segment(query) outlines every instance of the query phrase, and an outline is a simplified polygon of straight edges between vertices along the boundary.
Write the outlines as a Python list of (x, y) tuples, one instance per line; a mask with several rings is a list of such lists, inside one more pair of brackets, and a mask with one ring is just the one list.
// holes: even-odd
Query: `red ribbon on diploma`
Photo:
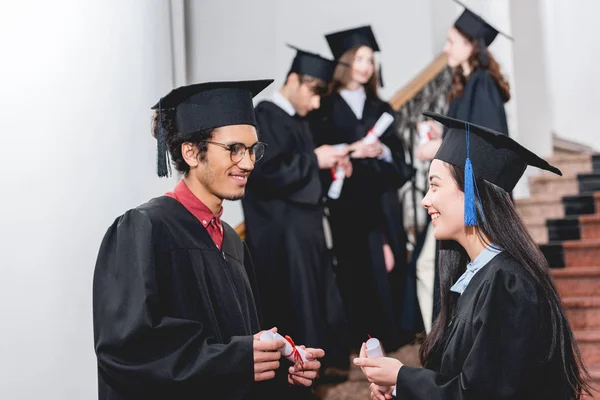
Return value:
[[(304, 363), (300, 354), (295, 345), (295, 344), (290, 336), (286, 335), (285, 338), (288, 341), (292, 347), (292, 353), (290, 354), (293, 354), (294, 363), (296, 364), (299, 362), (304, 368)], [(284, 356), (288, 358), (289, 355)]]

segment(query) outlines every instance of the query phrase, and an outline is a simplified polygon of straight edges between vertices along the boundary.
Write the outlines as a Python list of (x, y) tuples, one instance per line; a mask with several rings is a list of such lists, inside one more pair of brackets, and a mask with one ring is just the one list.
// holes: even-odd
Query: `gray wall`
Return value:
[(162, 0), (62, 0), (58, 1), (4, 2), (0, 8), (0, 35), (11, 40), (3, 40), (3, 61), (0, 65), (2, 138), (0, 157), (2, 200), (0, 211), (0, 314), (3, 318), (0, 333), (0, 398), (8, 400), (21, 399), (92, 399), (97, 397), (95, 356), (93, 350), (91, 307), (91, 281), (97, 251), (105, 231), (117, 215), (172, 187), (174, 182), (155, 178), (155, 142), (150, 135), (150, 106), (172, 86), (168, 21), (168, 3)]

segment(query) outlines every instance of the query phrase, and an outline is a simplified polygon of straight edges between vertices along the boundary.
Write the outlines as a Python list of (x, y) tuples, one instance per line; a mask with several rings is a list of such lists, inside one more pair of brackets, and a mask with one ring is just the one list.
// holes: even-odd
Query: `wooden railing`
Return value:
[(393, 95), (389, 102), (394, 110), (399, 110), (404, 106), (420, 92), (422, 91), (424, 87), (432, 81), (444, 71), (447, 67), (447, 58), (445, 54), (441, 54), (435, 59), (424, 69), (408, 83)]
[[(415, 146), (416, 124), (424, 110), (429, 110), (442, 112), (446, 105), (445, 100), (450, 81), (450, 75), (445, 54), (442, 54), (437, 57), (415, 77), (393, 95), (389, 102), (397, 114), (398, 126), (398, 134), (403, 138), (410, 155), (410, 163), (413, 164)], [(414, 227), (418, 225), (416, 214), (416, 207), (418, 186), (414, 178), (410, 190), (414, 212)], [(241, 222), (235, 229), (242, 239), (245, 239), (246, 231), (245, 223)]]

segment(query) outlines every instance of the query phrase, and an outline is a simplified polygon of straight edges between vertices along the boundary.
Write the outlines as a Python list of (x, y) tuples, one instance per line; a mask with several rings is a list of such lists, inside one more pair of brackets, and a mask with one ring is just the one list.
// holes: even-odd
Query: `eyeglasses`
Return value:
[(235, 165), (242, 161), (247, 151), (248, 151), (251, 161), (255, 163), (261, 160), (264, 155), (267, 145), (267, 144), (261, 142), (257, 142), (249, 147), (242, 143), (238, 143), (226, 144), (217, 142), (209, 141), (204, 142), (217, 145), (229, 151), (231, 160)]

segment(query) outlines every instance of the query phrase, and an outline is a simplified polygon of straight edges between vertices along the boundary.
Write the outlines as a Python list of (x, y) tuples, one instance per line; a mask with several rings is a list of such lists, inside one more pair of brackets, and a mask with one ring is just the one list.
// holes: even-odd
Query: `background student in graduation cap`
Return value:
[(391, 398), (389, 393), (381, 393), (376, 385), (395, 386), (397, 397), (403, 399), (576, 399), (589, 388), (585, 381), (587, 376), (570, 326), (544, 256), (527, 231), (508, 194), (515, 186), (528, 165), (561, 174), (559, 170), (503, 134), (468, 122), (430, 113), (424, 113), (444, 125), (449, 130), (429, 169), (430, 188), (422, 203), (432, 217), (435, 238), (442, 241), (440, 256), (442, 310), (420, 351), (421, 361), (425, 368), (409, 367), (392, 358), (368, 359), (363, 345), (360, 358), (355, 360), (371, 382), (372, 397), (378, 399)]
[[(451, 89), (449, 95), (449, 103), (448, 116), (488, 127), (502, 133), (509, 134), (504, 104), (510, 100), (509, 84), (502, 74), (498, 63), (487, 48), (494, 40), (499, 32), (479, 16), (466, 8), (449, 30), (444, 50), (448, 58), (449, 65), (453, 68)], [(416, 261), (417, 285), (417, 294), (426, 332), (430, 331), (434, 319), (437, 314), (439, 301), (434, 299), (435, 283), (437, 276), (435, 271), (436, 245), (429, 225), (422, 246), (416, 248), (413, 257)], [(415, 155), (422, 161), (430, 161), (437, 151), (441, 143), (443, 131), (441, 126), (434, 121), (429, 120), (420, 122), (420, 130), (425, 124), (433, 138), (419, 147)]]
[(284, 84), (270, 99), (260, 102), (255, 109), (261, 140), (268, 145), (268, 151), (249, 179), (247, 193), (243, 201), (248, 244), (255, 264), (265, 327), (277, 326), (282, 333), (288, 334), (300, 343), (325, 349), (328, 355), (326, 362), (328, 366), (349, 366), (348, 353), (344, 351), (346, 327), (342, 301), (333, 277), (332, 262), (326, 243), (323, 228), (323, 192), (319, 174), (321, 170), (329, 170), (338, 166), (346, 167), (346, 176), (351, 176), (351, 165), (347, 157), (347, 150), (338, 150), (329, 145), (316, 146), (305, 117), (309, 112), (319, 107), (321, 96), (327, 92), (336, 62), (296, 48), (296, 54)]
[[(326, 144), (347, 143), (352, 153), (353, 176), (345, 180), (339, 199), (328, 201), (334, 250), (337, 261), (336, 274), (348, 316), (351, 346), (358, 347), (367, 334), (376, 335), (385, 341), (388, 350), (396, 349), (400, 345), (398, 323), (400, 309), (402, 281), (406, 264), (406, 245), (407, 239), (403, 226), (403, 215), (398, 190), (410, 177), (409, 169), (406, 164), (403, 144), (397, 135), (394, 123), (389, 127), (378, 141), (369, 145), (362, 140), (384, 112), (394, 115), (390, 105), (379, 98), (377, 92), (378, 75), (375, 65), (374, 52), (378, 51), (379, 47), (370, 25), (325, 35), (335, 58), (343, 63), (337, 66), (334, 75), (332, 94), (324, 99), (320, 110), (311, 117), (318, 140)], [(360, 287), (363, 294), (358, 297)]]
[[(169, 160), (184, 177), (173, 191), (126, 212), (117, 218), (104, 237), (95, 268), (93, 286), (93, 312), (95, 349), (98, 361), (99, 398), (121, 400), (221, 398), (226, 399), (268, 398), (271, 390), (269, 384), (279, 366), (281, 341), (258, 341), (260, 312), (256, 305), (258, 297), (253, 266), (246, 246), (232, 228), (220, 219), (223, 199), (238, 200), (244, 195), (247, 178), (264, 153), (265, 145), (258, 141), (252, 98), (273, 81), (256, 81), (204, 83), (177, 88), (156, 104), (153, 131), (158, 143), (158, 174), (165, 177), (170, 171)], [(320, 367), (317, 358), (324, 357), (323, 349), (307, 349), (312, 361), (291, 369), (287, 379), (290, 385), (310, 385)]]
[[(509, 84), (506, 78), (502, 75), (500, 66), (488, 48), (500, 32), (478, 15), (466, 8), (448, 31), (446, 43), (443, 50), (447, 56), (449, 65), (453, 68), (451, 89), (448, 98), (449, 108), (446, 114), (450, 117), (461, 119), (488, 127), (502, 133), (509, 134), (504, 104), (511, 99)], [(441, 126), (433, 121), (424, 121), (420, 124), (428, 125), (434, 140), (430, 141), (418, 149), (417, 155), (422, 161), (431, 160), (439, 147), (443, 131)], [(510, 39), (507, 35), (501, 34)]]

